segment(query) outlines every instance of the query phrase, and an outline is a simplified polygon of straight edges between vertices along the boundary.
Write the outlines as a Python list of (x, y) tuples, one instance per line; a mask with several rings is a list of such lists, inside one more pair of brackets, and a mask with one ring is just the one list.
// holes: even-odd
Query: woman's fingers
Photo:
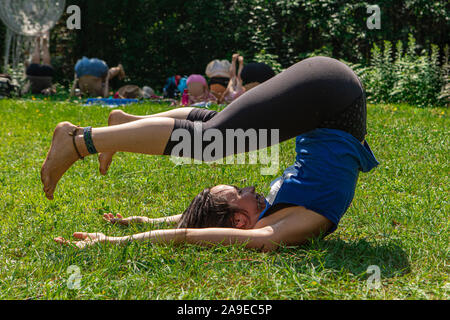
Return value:
[(106, 221), (113, 223), (120, 222), (121, 218), (122, 219), (124, 218), (119, 214), (116, 215), (116, 217), (114, 217), (114, 214), (110, 213), (106, 213), (103, 215), (103, 219)]
[(53, 239), (55, 240), (54, 241), (61, 244), (67, 244), (68, 241), (61, 237), (57, 237)]
[(54, 238), (54, 241), (60, 244), (75, 247), (82, 249), (95, 243), (96, 243), (96, 239), (102, 234), (95, 233), (77, 232), (76, 231), (73, 235), (73, 236), (78, 239), (82, 239), (79, 241), (73, 241), (67, 240), (62, 237), (58, 237)]
[(54, 241), (62, 245), (64, 245), (80, 247), (76, 241), (70, 241), (65, 239), (61, 237), (58, 237), (54, 238)]

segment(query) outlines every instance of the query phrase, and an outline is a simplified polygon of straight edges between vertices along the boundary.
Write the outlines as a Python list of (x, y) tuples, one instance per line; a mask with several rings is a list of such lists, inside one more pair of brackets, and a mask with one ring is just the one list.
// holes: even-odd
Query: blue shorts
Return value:
[(266, 197), (266, 207), (258, 219), (264, 217), (271, 207), (277, 204), (289, 204), (301, 206), (318, 213), (332, 221), (333, 227), (327, 233), (335, 231), (341, 218), (352, 202), (354, 195), (359, 171), (368, 172), (379, 164), (366, 141), (362, 144), (350, 134), (340, 130), (319, 128), (296, 137), (296, 161), (294, 165), (286, 169), (281, 177), (272, 182), (270, 192)]
[(88, 59), (87, 57), (83, 57), (83, 58), (78, 60), (74, 68), (76, 74), (78, 78), (87, 75), (93, 76), (97, 77), (102, 78), (106, 76), (109, 69), (105, 61), (96, 58)]

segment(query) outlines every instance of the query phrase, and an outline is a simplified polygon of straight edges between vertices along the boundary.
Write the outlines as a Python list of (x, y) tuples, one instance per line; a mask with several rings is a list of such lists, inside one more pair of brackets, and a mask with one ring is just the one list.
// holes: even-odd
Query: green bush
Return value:
[(279, 73), (283, 71), (284, 70), (280, 63), (278, 61), (278, 56), (273, 54), (266, 53), (265, 50), (261, 50), (260, 52), (256, 54), (254, 59), (256, 63), (257, 62), (264, 63), (272, 67), (272, 69), (276, 72), (274, 73)]
[(368, 67), (354, 67), (364, 83), (367, 94), (368, 100), (374, 103), (397, 103), (404, 102), (423, 107), (444, 105), (446, 102), (445, 97), (441, 95), (441, 91), (444, 85), (444, 75), (440, 66), (439, 57), (439, 49), (436, 45), (431, 44), (429, 53), (423, 49), (419, 55), (416, 49), (416, 40), (410, 34), (406, 50), (403, 49), (403, 42), (397, 41), (395, 52), (393, 52), (391, 41), (384, 41), (384, 48), (380, 48), (375, 43), (371, 51), (371, 60)]

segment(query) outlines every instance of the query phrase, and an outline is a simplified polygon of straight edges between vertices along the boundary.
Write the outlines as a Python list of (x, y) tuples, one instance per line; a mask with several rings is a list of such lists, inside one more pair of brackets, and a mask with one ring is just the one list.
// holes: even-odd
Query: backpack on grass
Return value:
[(175, 98), (175, 99), (181, 96), (184, 90), (187, 86), (186, 84), (187, 78), (186, 76), (183, 77), (179, 75), (175, 75), (168, 78), (165, 85), (163, 89), (163, 94), (164, 98)]

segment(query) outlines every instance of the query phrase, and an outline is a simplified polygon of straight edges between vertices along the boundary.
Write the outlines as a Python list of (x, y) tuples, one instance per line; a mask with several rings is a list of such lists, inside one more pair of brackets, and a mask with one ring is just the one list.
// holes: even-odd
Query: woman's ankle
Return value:
[(81, 158), (83, 158), (89, 155), (91, 155), (90, 154), (87, 149), (83, 133), (79, 134), (77, 134), (75, 138), (75, 145), (77, 150), (76, 150)]
[(89, 155), (98, 153), (98, 152), (94, 144), (92, 132), (92, 127), (85, 127), (79, 129), (76, 136), (75, 137), (74, 146), (79, 156), (82, 158)]

